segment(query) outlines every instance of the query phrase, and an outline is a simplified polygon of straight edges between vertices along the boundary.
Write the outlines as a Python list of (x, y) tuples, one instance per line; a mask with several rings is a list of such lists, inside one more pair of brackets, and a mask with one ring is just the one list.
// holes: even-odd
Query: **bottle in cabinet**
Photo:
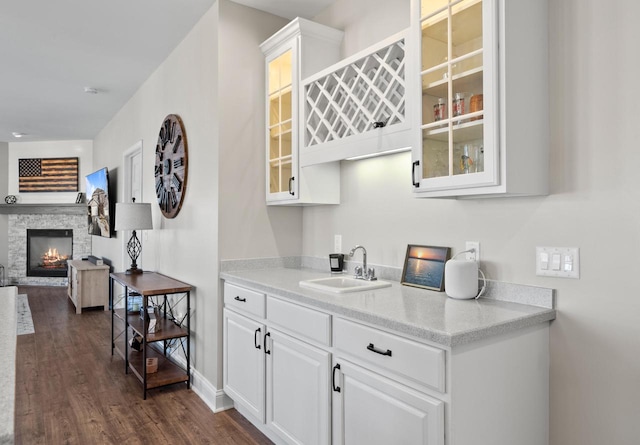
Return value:
[[(418, 197), (539, 195), (548, 193), (548, 145), (547, 2), (512, 2), (505, 9), (505, 0), (414, 0), (412, 4), (412, 28), (417, 46), (415, 54), (417, 61), (416, 94), (420, 94), (422, 106), (416, 113), (412, 171), (414, 191)], [(445, 106), (444, 117), (433, 111), (442, 99)]]

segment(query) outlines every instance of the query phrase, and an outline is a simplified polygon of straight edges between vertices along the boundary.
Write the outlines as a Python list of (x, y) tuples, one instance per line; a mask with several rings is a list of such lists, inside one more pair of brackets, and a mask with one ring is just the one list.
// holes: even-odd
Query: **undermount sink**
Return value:
[(391, 283), (378, 280), (370, 281), (348, 277), (330, 277), (328, 278), (323, 278), (310, 280), (300, 281), (299, 285), (303, 287), (337, 293), (343, 293), (363, 291), (387, 287), (391, 287)]

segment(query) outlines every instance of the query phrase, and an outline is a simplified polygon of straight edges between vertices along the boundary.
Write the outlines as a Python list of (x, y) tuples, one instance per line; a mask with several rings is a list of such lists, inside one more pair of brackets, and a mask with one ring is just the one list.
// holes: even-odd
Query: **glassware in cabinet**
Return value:
[(415, 88), (422, 102), (416, 113), (413, 151), (412, 175), (414, 188), (417, 197), (521, 195), (539, 195), (548, 193), (548, 143), (549, 133), (548, 110), (548, 55), (547, 34), (548, 6), (546, 0), (531, 2), (510, 2), (507, 9), (506, 0), (414, 0), (412, 4), (412, 30), (416, 45), (414, 53), (417, 58)]

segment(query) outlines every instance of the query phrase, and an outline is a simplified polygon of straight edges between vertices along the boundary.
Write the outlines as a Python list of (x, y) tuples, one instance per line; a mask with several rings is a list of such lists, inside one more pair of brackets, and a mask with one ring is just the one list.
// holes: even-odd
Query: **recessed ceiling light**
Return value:
[(20, 138), (24, 136), (26, 136), (26, 134), (25, 133), (17, 132), (12, 132), (12, 135), (16, 138)]
[(90, 87), (84, 87), (84, 92), (90, 94), (98, 94), (98, 90), (96, 88)]

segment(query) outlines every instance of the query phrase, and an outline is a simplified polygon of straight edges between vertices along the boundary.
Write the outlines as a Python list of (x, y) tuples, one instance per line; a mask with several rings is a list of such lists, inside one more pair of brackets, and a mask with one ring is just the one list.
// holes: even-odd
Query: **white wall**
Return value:
[(220, 158), (219, 181), (220, 185), (219, 204), (220, 259), (255, 258), (277, 256), (299, 255), (302, 248), (302, 208), (266, 207), (265, 200), (265, 63), (259, 45), (278, 30), (287, 24), (287, 20), (227, 1), (221, 1), (220, 6), (220, 53), (221, 67), (219, 71), (220, 111)]
[[(335, 207), (311, 207), (303, 210), (303, 250), (306, 255), (325, 256), (332, 250), (334, 234), (342, 234), (345, 251), (355, 244), (365, 245), (372, 263), (401, 266), (407, 243), (447, 245), (459, 252), (468, 239), (481, 242), (482, 265), (491, 279), (556, 288), (558, 317), (551, 325), (551, 445), (636, 444), (640, 435), (638, 401), (640, 397), (640, 302), (635, 291), (640, 245), (640, 190), (637, 171), (640, 164), (636, 127), (640, 121), (639, 90), (640, 59), (635, 45), (640, 39), (636, 18), (640, 16), (640, 4), (629, 0), (603, 2), (595, 0), (550, 0), (551, 195), (547, 197), (474, 200), (416, 199), (411, 194), (410, 155), (404, 154), (355, 162), (342, 162), (342, 205)], [(344, 47), (351, 53), (370, 45), (374, 32), (382, 38), (408, 25), (408, 2), (401, 0), (378, 2), (375, 9), (368, 0), (339, 0), (317, 18), (335, 27), (342, 10), (358, 11)], [(577, 280), (535, 277), (535, 246), (580, 246), (581, 278)], [(375, 28), (381, 17), (387, 17), (385, 24)]]
[[(219, 0), (95, 139), (95, 165), (107, 166), (118, 179), (118, 201), (123, 201), (122, 153), (138, 140), (143, 139), (143, 202), (152, 202), (154, 230), (143, 232), (143, 269), (157, 271), (193, 285), (192, 300), (192, 359), (195, 369), (219, 390), (222, 386), (221, 365), (221, 302), (219, 298), (218, 266), (220, 258), (242, 258), (254, 256), (278, 256), (282, 252), (291, 254), (290, 244), (298, 255), (301, 249), (301, 210), (291, 223), (280, 216), (291, 213), (286, 209), (269, 213), (264, 202), (263, 176), (264, 148), (262, 129), (263, 107), (263, 58), (257, 45), (286, 23), (282, 19), (248, 8)], [(189, 163), (187, 191), (181, 211), (175, 219), (164, 219), (156, 203), (154, 184), (155, 147), (160, 126), (165, 116), (171, 113), (181, 115), (188, 141)], [(92, 253), (112, 259), (116, 270), (123, 270), (123, 239), (94, 238)], [(294, 240), (282, 240), (284, 233), (298, 233)]]
[[(4, 204), (4, 199), (8, 194), (8, 151), (9, 153), (8, 143), (4, 142), (0, 142), (0, 204)], [(8, 266), (8, 215), (0, 215), (0, 264), (5, 267), (5, 277), (6, 275), (6, 269)]]
[(29, 158), (79, 157), (79, 172), (78, 183), (79, 191), (85, 191), (85, 176), (93, 172), (93, 142), (89, 140), (70, 140), (67, 141), (9, 142), (8, 171), (7, 175), (8, 181), (8, 193), (17, 196), (20, 203), (75, 203), (78, 192), (53, 192), (43, 193), (39, 192), (25, 193), (19, 193), (18, 160)]
[[(143, 260), (139, 265), (145, 270), (156, 271), (196, 286), (192, 296), (192, 357), (195, 368), (206, 377), (216, 381), (216, 356), (206, 349), (205, 339), (216, 336), (216, 325), (207, 321), (216, 309), (217, 281), (210, 278), (217, 275), (217, 182), (215, 178), (217, 167), (217, 87), (217, 6), (213, 6), (203, 17), (186, 37), (99, 134), (94, 141), (96, 166), (108, 166), (111, 175), (117, 176), (117, 202), (124, 202), (123, 152), (139, 140), (143, 139), (143, 184), (142, 201), (152, 203), (154, 230), (142, 232)], [(178, 114), (184, 122), (189, 154), (189, 171), (185, 198), (180, 214), (174, 219), (164, 219), (156, 202), (154, 183), (155, 149), (161, 124), (167, 114)], [(123, 263), (123, 236), (117, 233), (117, 238), (110, 239), (93, 237), (93, 254), (112, 259), (116, 271), (123, 271), (129, 263)]]
[[(278, 208), (268, 208), (265, 203), (264, 97), (265, 93), (264, 70), (264, 57), (258, 45), (286, 24), (287, 20), (227, 1), (221, 0), (219, 4), (219, 118), (219, 168), (217, 172), (219, 184), (219, 225), (218, 229), (219, 255), (220, 260), (243, 258), (272, 257), (300, 254), (301, 250), (302, 209)], [(222, 298), (219, 297), (215, 323), (218, 327), (216, 344), (212, 341), (206, 346), (212, 351), (216, 350), (219, 365), (215, 386), (222, 389)], [(213, 325), (213, 312), (208, 317)]]
[(392, 35), (408, 27), (410, 0), (336, 0), (332, 5), (314, 17), (314, 21), (343, 30), (346, 34), (342, 44), (343, 57), (347, 57)]

